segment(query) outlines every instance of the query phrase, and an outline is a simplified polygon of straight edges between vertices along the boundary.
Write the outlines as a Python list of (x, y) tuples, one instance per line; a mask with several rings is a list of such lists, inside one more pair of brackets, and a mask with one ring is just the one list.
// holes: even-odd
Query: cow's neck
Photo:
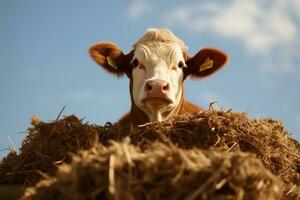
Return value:
[(130, 113), (131, 122), (135, 125), (138, 125), (143, 124), (149, 122), (149, 119), (147, 115), (141, 110), (136, 106), (134, 102), (132, 102)]

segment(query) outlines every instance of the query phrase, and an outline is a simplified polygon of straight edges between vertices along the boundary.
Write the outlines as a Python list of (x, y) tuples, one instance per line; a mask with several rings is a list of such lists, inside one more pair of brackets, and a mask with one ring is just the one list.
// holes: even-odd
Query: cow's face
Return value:
[(184, 73), (183, 72), (183, 67), (185, 67), (185, 62), (182, 50), (178, 44), (174, 43), (159, 43), (137, 44), (131, 63), (132, 67), (132, 93), (133, 99), (137, 107), (144, 111), (148, 116), (151, 121), (160, 121), (176, 111), (176, 109), (182, 100), (182, 90)]
[(123, 54), (116, 44), (106, 42), (96, 44), (90, 48), (90, 54), (94, 60), (108, 71), (117, 75), (127, 74), (131, 82), (131, 97), (134, 104), (148, 116), (150, 121), (161, 121), (178, 112), (179, 106), (183, 99), (183, 80), (189, 75), (200, 78), (208, 76), (212, 74), (222, 67), (226, 63), (227, 57), (224, 53), (216, 49), (207, 48), (200, 50), (194, 57), (189, 57), (186, 51), (186, 48), (183, 42), (169, 31), (164, 29), (149, 29), (146, 33), (134, 46), (134, 50), (127, 55)]

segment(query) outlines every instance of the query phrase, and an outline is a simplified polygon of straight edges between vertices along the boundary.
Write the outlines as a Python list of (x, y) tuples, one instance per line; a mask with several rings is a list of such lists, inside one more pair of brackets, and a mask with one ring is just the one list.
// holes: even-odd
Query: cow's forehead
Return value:
[(186, 46), (182, 40), (173, 34), (170, 30), (166, 29), (156, 29), (150, 28), (152, 29), (148, 29), (144, 35), (132, 46), (134, 47), (135, 49), (137, 45), (150, 42), (156, 42), (177, 43), (182, 49), (186, 49)]
[(156, 60), (163, 59), (168, 63), (178, 62), (178, 61), (183, 59), (183, 51), (181, 47), (178, 43), (172, 42), (174, 43), (158, 42), (148, 42), (148, 43), (136, 45), (135, 53), (134, 54), (134, 58), (137, 58), (145, 62), (148, 61), (152, 61)]

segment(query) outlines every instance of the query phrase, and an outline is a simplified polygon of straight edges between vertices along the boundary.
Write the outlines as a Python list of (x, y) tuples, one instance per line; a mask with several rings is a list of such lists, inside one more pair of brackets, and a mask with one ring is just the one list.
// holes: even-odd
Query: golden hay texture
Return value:
[[(48, 181), (49, 186), (43, 189), (39, 188), (37, 195), (37, 199), (52, 199), (56, 196), (63, 196), (67, 199), (82, 199), (96, 197), (100, 199), (106, 197), (112, 199), (194, 199), (199, 196), (203, 198), (224, 199), (224, 195), (228, 199), (233, 199), (237, 197), (244, 199), (245, 194), (247, 199), (273, 199), (279, 195), (281, 183), (279, 179), (274, 176), (253, 156), (242, 153), (228, 153), (213, 151), (203, 151), (196, 149), (184, 150), (176, 147), (156, 142), (152, 143), (147, 149), (142, 150), (133, 145), (129, 145), (128, 141), (121, 143), (114, 142), (110, 147), (103, 146), (83, 152), (79, 155), (75, 157), (71, 165), (65, 165), (60, 167), (57, 179)], [(35, 196), (35, 190), (28, 189), (23, 199), (31, 199), (26, 197)], [(248, 193), (243, 192), (248, 189)]]
[(120, 127), (108, 123), (104, 126), (89, 125), (84, 123), (75, 116), (69, 116), (62, 119), (47, 123), (34, 119), (28, 135), (24, 141), (19, 154), (12, 152), (5, 158), (0, 166), (0, 183), (23, 183), (30, 187), (26, 189), (22, 199), (156, 199), (274, 199), (300, 199), (300, 146), (298, 142), (293, 140), (280, 122), (270, 119), (250, 119), (243, 113), (216, 111), (202, 111), (195, 115), (178, 116), (166, 122), (146, 124), (138, 127)]
[(11, 152), (8, 156), (4, 158), (2, 163), (0, 166), (0, 183), (12, 183), (16, 184), (24, 183), (27, 185), (31, 185), (36, 183), (42, 177), (44, 173), (51, 175), (55, 174), (58, 165), (63, 162), (70, 162), (70, 153), (76, 153), (82, 150), (91, 148), (97, 143), (98, 139), (97, 129), (92, 126), (84, 124), (75, 116), (69, 116), (61, 120), (48, 123), (32, 121), (33, 128), (29, 128), (29, 134), (22, 143), (22, 146), (18, 155), (14, 152)]

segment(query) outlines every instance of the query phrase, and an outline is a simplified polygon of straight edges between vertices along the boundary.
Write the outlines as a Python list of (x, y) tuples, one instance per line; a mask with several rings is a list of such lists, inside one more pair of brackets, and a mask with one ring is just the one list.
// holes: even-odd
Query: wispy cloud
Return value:
[(296, 39), (297, 31), (297, 25), (287, 13), (288, 10), (293, 6), (288, 4), (295, 1), (290, 1), (292, 0), (282, 1), (276, 0), (268, 7), (256, 1), (248, 0), (241, 1), (235, 0), (228, 4), (224, 4), (213, 2), (202, 3), (195, 6), (193, 5), (177, 8), (171, 11), (167, 15), (167, 20), (172, 23), (179, 23), (194, 31), (213, 31), (225, 37), (242, 40), (247, 47), (254, 53), (259, 53), (267, 51), (274, 46), (293, 41)]
[[(241, 41), (244, 45), (246, 49), (254, 55), (262, 58), (263, 62), (261, 66), (263, 71), (275, 70), (279, 72), (286, 71), (290, 71), (294, 68), (292, 64), (291, 60), (295, 58), (295, 53), (300, 46), (299, 38), (300, 32), (300, 4), (298, 0), (275, 0), (271, 1), (233, 0), (226, 4), (218, 2), (208, 2), (191, 5), (176, 7), (172, 9), (167, 13), (165, 18), (167, 23), (179, 25), (192, 31), (197, 32), (212, 32), (226, 38)], [(271, 57), (272, 54), (276, 56)]]
[(134, 0), (129, 6), (127, 13), (129, 18), (133, 20), (138, 19), (142, 16), (150, 12), (151, 12), (152, 5), (147, 1), (145, 0)]

